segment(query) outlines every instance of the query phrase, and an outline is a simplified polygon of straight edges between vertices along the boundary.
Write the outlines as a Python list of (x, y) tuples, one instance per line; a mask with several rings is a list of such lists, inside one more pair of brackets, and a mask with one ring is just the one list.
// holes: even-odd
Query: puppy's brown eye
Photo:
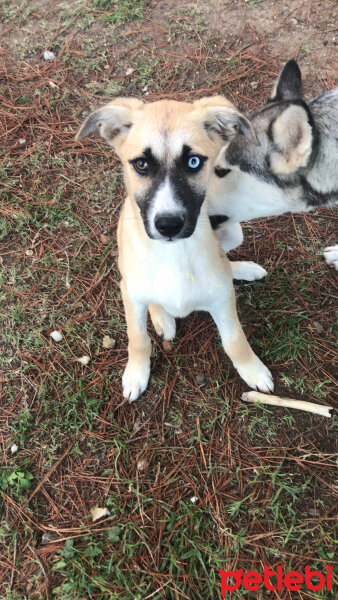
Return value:
[(136, 171), (141, 174), (146, 174), (149, 168), (149, 165), (147, 161), (141, 158), (139, 159), (137, 159), (132, 163)]

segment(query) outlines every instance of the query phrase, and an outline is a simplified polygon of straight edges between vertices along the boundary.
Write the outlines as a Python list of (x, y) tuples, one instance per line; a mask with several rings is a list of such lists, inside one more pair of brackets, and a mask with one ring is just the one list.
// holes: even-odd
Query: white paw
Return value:
[(155, 313), (151, 313), (152, 322), (157, 334), (165, 340), (170, 341), (175, 337), (176, 331), (176, 322), (174, 317), (169, 314), (164, 310), (159, 310), (157, 309)]
[(232, 275), (234, 279), (239, 279), (243, 280), (250, 281), (258, 280), (263, 278), (267, 275), (267, 271), (259, 265), (251, 261), (236, 261), (231, 263)]
[(134, 367), (128, 364), (125, 370), (122, 378), (123, 390), (123, 397), (132, 402), (138, 399), (140, 395), (144, 392), (147, 387), (150, 374), (150, 365), (141, 367)]
[(257, 358), (253, 366), (245, 367), (236, 367), (238, 372), (241, 377), (251, 388), (259, 390), (259, 391), (268, 393), (273, 391), (274, 385), (272, 375), (267, 367)]
[(323, 255), (325, 260), (327, 264), (334, 267), (338, 272), (338, 245), (334, 245), (336, 246), (331, 246), (324, 249)]

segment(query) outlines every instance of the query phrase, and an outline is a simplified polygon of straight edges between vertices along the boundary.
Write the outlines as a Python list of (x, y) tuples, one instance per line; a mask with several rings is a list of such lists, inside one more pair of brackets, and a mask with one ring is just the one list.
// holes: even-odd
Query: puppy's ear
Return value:
[(301, 73), (297, 63), (293, 60), (291, 60), (286, 63), (277, 80), (274, 86), (269, 102), (286, 100), (302, 99), (302, 84)]
[(306, 166), (310, 157), (312, 150), (312, 143), (313, 137), (312, 130), (307, 112), (302, 106), (296, 105), (290, 105), (273, 123), (271, 128), (272, 148), (270, 159), (271, 170), (276, 174), (286, 175), (293, 173), (298, 169)]
[(91, 113), (84, 122), (75, 136), (75, 140), (79, 141), (91, 135), (98, 135), (107, 141), (110, 145), (114, 147), (126, 138), (133, 123), (133, 118), (135, 111), (143, 106), (143, 102), (137, 99), (121, 98), (116, 98), (115, 100)]
[(213, 138), (218, 137), (220, 142), (230, 141), (240, 134), (251, 140), (257, 145), (259, 145), (255, 132), (251, 123), (244, 115), (240, 113), (234, 105), (225, 98), (221, 96), (216, 96), (201, 99), (195, 102), (194, 106), (202, 112), (200, 117), (202, 126), (207, 132), (209, 136)]

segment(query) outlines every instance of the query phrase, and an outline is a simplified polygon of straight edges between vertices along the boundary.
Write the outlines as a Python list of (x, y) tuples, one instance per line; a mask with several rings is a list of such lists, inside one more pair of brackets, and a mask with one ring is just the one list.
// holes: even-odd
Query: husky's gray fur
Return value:
[[(290, 61), (285, 65), (267, 105), (251, 114), (249, 118), (257, 136), (259, 146), (240, 135), (224, 146), (215, 163), (215, 173), (209, 187), (208, 198), (211, 221), (216, 225), (224, 250), (229, 250), (240, 244), (243, 239), (239, 222), (259, 217), (277, 215), (287, 212), (301, 212), (324, 206), (329, 206), (338, 203), (338, 88), (323, 93), (307, 102), (302, 99), (301, 73), (296, 61)], [(338, 268), (338, 246), (334, 246), (324, 252), (325, 260)]]

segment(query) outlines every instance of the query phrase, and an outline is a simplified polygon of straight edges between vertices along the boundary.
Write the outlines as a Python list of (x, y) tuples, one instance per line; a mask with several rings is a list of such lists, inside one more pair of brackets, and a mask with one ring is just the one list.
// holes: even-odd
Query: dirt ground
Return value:
[[(218, 569), (262, 571), (264, 565), (303, 572), (306, 564), (324, 573), (327, 562), (334, 563), (336, 491), (336, 417), (329, 419), (287, 410), (246, 406), (239, 399), (245, 387), (225, 356), (210, 316), (196, 313), (178, 323), (178, 335), (170, 350), (153, 333), (152, 375), (149, 388), (140, 401), (130, 406), (122, 400), (121, 377), (126, 360), (126, 335), (116, 261), (116, 224), (124, 193), (118, 159), (97, 139), (75, 144), (74, 133), (90, 110), (121, 94), (154, 100), (167, 97), (190, 101), (207, 94), (223, 94), (247, 112), (264, 103), (285, 60), (296, 57), (302, 70), (306, 97), (334, 87), (337, 70), (336, 31), (337, 7), (334, 1), (221, 1), (83, 0), (67, 1), (0, 0), (0, 286), (0, 596), (7, 600), (45, 599), (84, 600), (88, 598), (202, 600), (221, 597)], [(236, 284), (239, 314), (250, 343), (274, 373), (277, 394), (335, 405), (337, 388), (336, 320), (337, 274), (322, 261), (322, 248), (337, 242), (337, 212), (327, 209), (303, 215), (286, 215), (245, 224), (245, 242), (231, 257), (255, 260), (269, 271), (266, 281)], [(248, 595), (242, 587), (235, 598), (330, 599), (334, 592), (255, 591)], [(108, 509), (106, 517), (94, 522), (90, 511), (96, 506)], [(62, 342), (52, 342), (50, 332), (62, 331)], [(101, 346), (105, 334), (113, 339), (110, 350)], [(44, 51), (54, 52), (54, 59), (45, 61)], [(78, 363), (81, 356), (90, 356), (89, 364)]]

